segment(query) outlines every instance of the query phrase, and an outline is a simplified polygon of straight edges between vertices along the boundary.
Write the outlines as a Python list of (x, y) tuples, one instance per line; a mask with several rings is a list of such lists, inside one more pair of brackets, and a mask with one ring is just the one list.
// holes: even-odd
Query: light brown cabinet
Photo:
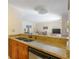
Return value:
[(11, 40), (9, 38), (8, 43), (9, 41), (8, 46), (8, 54), (10, 58), (11, 56), (11, 49), (12, 51), (11, 46)]
[(11, 59), (29, 59), (29, 55), (28, 46), (22, 43), (15, 40), (9, 39), (9, 55)]
[(29, 59), (29, 55), (28, 46), (25, 45), (25, 44), (18, 42), (18, 56), (19, 54), (18, 59)]
[(16, 41), (14, 40), (12, 40), (11, 43), (11, 58), (14, 59), (18, 59), (18, 55), (17, 57), (18, 53), (18, 47), (16, 46), (18, 46)]

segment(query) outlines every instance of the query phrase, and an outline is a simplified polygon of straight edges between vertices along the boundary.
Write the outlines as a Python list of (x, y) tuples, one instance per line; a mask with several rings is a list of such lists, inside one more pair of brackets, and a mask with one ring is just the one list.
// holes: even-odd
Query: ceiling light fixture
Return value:
[(39, 14), (47, 14), (48, 13), (47, 9), (42, 6), (38, 6), (34, 8), (36, 9), (34, 10), (38, 11)]

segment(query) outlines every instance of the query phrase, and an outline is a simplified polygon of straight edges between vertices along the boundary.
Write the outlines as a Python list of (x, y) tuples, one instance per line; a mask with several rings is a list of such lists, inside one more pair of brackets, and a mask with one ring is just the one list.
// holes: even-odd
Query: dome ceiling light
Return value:
[(48, 10), (42, 6), (39, 6), (35, 7), (34, 11), (35, 10), (40, 14), (47, 14), (48, 12)]

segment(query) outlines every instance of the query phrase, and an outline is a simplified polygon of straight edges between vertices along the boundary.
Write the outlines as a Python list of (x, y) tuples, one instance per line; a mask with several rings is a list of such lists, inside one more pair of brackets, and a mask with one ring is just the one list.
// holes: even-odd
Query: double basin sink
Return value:
[(19, 37), (15, 39), (17, 39), (25, 42), (31, 42), (35, 40), (33, 40), (21, 37)]

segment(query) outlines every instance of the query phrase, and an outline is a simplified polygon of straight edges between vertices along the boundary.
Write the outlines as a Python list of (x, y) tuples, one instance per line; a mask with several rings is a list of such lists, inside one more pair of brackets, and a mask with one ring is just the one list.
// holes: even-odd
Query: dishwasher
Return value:
[(29, 47), (29, 59), (60, 59), (60, 58), (53, 56), (49, 54), (42, 51), (39, 51), (39, 50), (32, 47)]

